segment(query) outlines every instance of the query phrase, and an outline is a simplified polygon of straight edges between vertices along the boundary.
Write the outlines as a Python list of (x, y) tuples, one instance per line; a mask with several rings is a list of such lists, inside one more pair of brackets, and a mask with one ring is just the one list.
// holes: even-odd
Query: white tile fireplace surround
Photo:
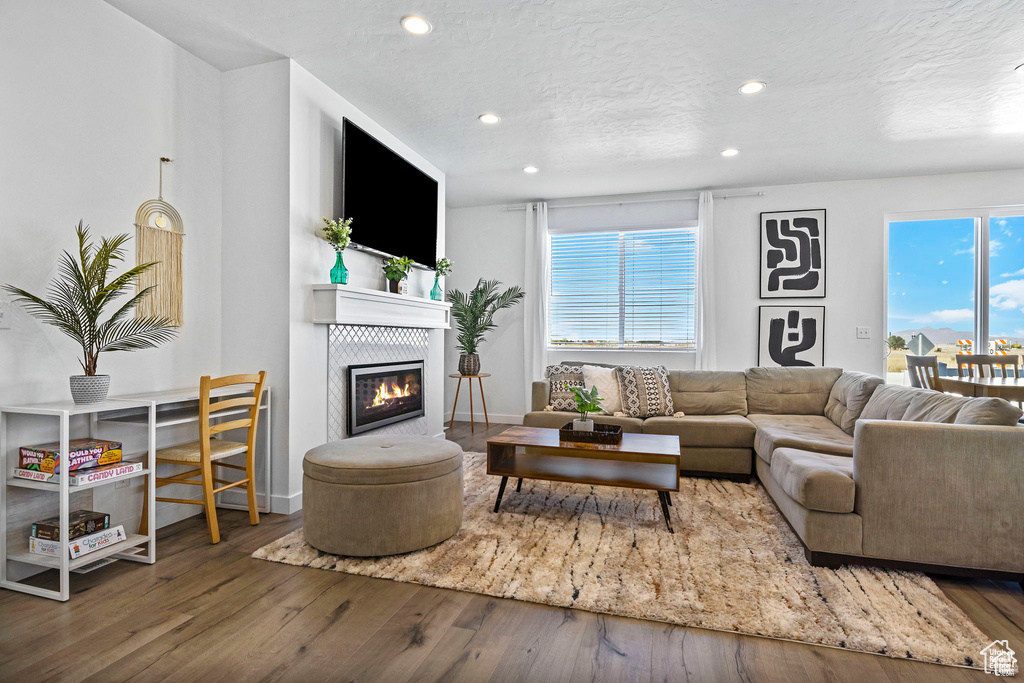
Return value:
[[(430, 357), (431, 329), (448, 329), (450, 304), (421, 298), (340, 285), (314, 285), (314, 301), (313, 322), (328, 325), (327, 390), (327, 414), (328, 439), (333, 441), (350, 436), (348, 408), (349, 388), (349, 366), (358, 365), (422, 361), (424, 365), (421, 391), (425, 401), (430, 401), (432, 382), (441, 382), (441, 370)], [(386, 425), (365, 434), (428, 434), (428, 424), (425, 415)], [(435, 410), (443, 411), (443, 406), (433, 406)], [(444, 396), (439, 390), (432, 395)]]

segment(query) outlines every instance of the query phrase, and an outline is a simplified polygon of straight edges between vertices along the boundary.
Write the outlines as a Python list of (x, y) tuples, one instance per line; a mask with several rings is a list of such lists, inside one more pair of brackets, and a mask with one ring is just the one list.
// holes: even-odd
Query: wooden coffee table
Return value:
[[(514, 426), (487, 441), (487, 474), (502, 476), (494, 511), (498, 511), (509, 477), (519, 477), (518, 492), (523, 478), (596, 485), (656, 490), (669, 533), (674, 533), (668, 508), (672, 505), (670, 492), (679, 492), (680, 446), (678, 436), (625, 433), (620, 444), (610, 445), (560, 441), (558, 429)], [(531, 449), (529, 453), (517, 452), (518, 447)]]

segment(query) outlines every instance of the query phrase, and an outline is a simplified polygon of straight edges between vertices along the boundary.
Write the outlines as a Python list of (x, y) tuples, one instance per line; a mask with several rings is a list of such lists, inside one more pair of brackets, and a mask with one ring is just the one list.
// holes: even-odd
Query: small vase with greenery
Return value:
[(393, 293), (402, 293), (400, 286), (409, 274), (413, 263), (412, 259), (402, 256), (386, 258), (383, 261), (382, 269), (388, 281), (389, 291)]
[(601, 403), (604, 399), (598, 395), (598, 390), (596, 386), (592, 386), (591, 390), (587, 392), (586, 388), (572, 387), (573, 396), (580, 418), (573, 420), (573, 429), (576, 431), (594, 431), (594, 423), (593, 419), (588, 419), (588, 414), (601, 411)]
[(478, 375), (480, 371), (479, 346), (484, 340), (484, 334), (498, 327), (493, 318), (498, 311), (513, 307), (523, 299), (525, 294), (519, 286), (513, 286), (499, 294), (500, 281), (480, 279), (474, 288), (467, 293), (456, 289), (450, 290), (447, 295), (452, 305), (451, 314), (456, 321), (457, 331), (457, 347), (460, 351), (459, 370), (460, 374), (468, 376)]
[(440, 277), (449, 275), (452, 271), (453, 264), (451, 260), (445, 257), (441, 257), (437, 261), (435, 268), (435, 279), (433, 287), (430, 293), (430, 299), (437, 301), (442, 301), (444, 297), (444, 293), (439, 283)]
[(136, 317), (133, 310), (156, 286), (148, 287), (135, 292), (101, 323), (100, 318), (112, 303), (135, 286), (141, 274), (157, 264), (153, 263), (139, 264), (118, 275), (111, 272), (118, 262), (124, 261), (125, 251), (123, 245), (131, 238), (126, 233), (102, 239), (98, 246), (90, 241), (89, 227), (80, 222), (76, 229), (78, 240), (78, 253), (75, 257), (65, 251), (60, 261), (58, 277), (50, 285), (46, 299), (9, 284), (4, 286), (27, 311), (42, 322), (55, 326), (79, 345), (82, 351), (81, 364), (84, 374), (70, 377), (72, 395), (76, 403), (93, 403), (105, 400), (109, 387), (110, 375), (97, 375), (99, 353), (115, 351), (133, 351), (155, 347), (172, 339), (177, 333), (172, 320), (162, 317)]
[(347, 284), (349, 275), (343, 260), (343, 252), (350, 243), (352, 230), (351, 228), (352, 218), (332, 220), (324, 217), (322, 221), (326, 224), (319, 229), (320, 236), (332, 246), (337, 254), (335, 264), (331, 271), (331, 282), (335, 284)]

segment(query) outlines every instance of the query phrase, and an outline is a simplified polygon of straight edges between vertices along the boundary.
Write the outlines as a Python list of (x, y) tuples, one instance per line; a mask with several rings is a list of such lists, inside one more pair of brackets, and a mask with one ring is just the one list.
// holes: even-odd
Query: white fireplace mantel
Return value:
[(451, 304), (418, 297), (344, 285), (330, 284), (313, 284), (313, 323), (318, 324), (381, 326), (439, 329), (449, 329)]

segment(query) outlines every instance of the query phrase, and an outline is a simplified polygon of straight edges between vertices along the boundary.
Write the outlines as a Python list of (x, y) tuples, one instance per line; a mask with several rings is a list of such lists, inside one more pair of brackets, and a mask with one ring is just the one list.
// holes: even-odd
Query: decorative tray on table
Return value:
[(622, 427), (617, 425), (595, 424), (593, 431), (579, 431), (573, 429), (573, 423), (569, 422), (558, 430), (560, 441), (614, 445), (621, 443), (622, 439)]

